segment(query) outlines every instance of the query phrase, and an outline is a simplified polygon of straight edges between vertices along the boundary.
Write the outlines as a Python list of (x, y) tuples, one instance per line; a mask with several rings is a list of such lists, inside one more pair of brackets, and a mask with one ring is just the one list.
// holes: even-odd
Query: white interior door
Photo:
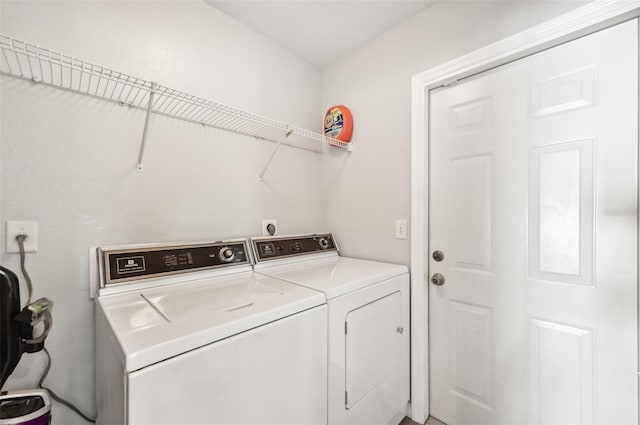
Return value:
[[(638, 115), (637, 24), (636, 19), (487, 72), (452, 87), (436, 90), (430, 95), (429, 234), (429, 275), (440, 273), (446, 281), (440, 286), (429, 284), (430, 415), (450, 424), (615, 424), (638, 423), (637, 352)], [(438, 249), (445, 257), (437, 262), (431, 254)]]

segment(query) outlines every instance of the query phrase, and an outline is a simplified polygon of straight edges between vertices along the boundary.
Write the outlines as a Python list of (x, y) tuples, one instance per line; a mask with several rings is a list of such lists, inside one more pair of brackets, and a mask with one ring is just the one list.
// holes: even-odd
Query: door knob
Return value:
[(444, 253), (441, 251), (437, 250), (432, 253), (432, 257), (435, 261), (439, 262), (443, 261), (444, 257)]
[(431, 278), (431, 283), (438, 286), (442, 286), (445, 282), (445, 277), (440, 273), (435, 273)]

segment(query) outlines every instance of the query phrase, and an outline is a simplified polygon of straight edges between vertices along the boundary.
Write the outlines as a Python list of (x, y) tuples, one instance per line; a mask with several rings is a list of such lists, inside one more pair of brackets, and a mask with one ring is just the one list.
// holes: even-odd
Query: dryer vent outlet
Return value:
[(277, 220), (275, 219), (263, 219), (262, 222), (262, 235), (265, 236), (272, 236), (277, 234)]

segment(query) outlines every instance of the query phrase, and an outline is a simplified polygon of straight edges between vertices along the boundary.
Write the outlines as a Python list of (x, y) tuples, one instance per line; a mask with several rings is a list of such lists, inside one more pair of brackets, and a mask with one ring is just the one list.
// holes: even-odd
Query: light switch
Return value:
[(407, 220), (401, 219), (397, 219), (395, 225), (395, 235), (396, 239), (407, 239)]

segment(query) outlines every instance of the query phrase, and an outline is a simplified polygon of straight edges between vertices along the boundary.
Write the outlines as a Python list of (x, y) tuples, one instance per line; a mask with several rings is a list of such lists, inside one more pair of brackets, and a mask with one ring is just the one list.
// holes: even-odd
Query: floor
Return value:
[[(429, 417), (425, 424), (426, 425), (446, 425), (446, 424), (433, 417)], [(423, 425), (419, 423), (414, 421), (407, 417), (405, 417), (399, 425)]]

